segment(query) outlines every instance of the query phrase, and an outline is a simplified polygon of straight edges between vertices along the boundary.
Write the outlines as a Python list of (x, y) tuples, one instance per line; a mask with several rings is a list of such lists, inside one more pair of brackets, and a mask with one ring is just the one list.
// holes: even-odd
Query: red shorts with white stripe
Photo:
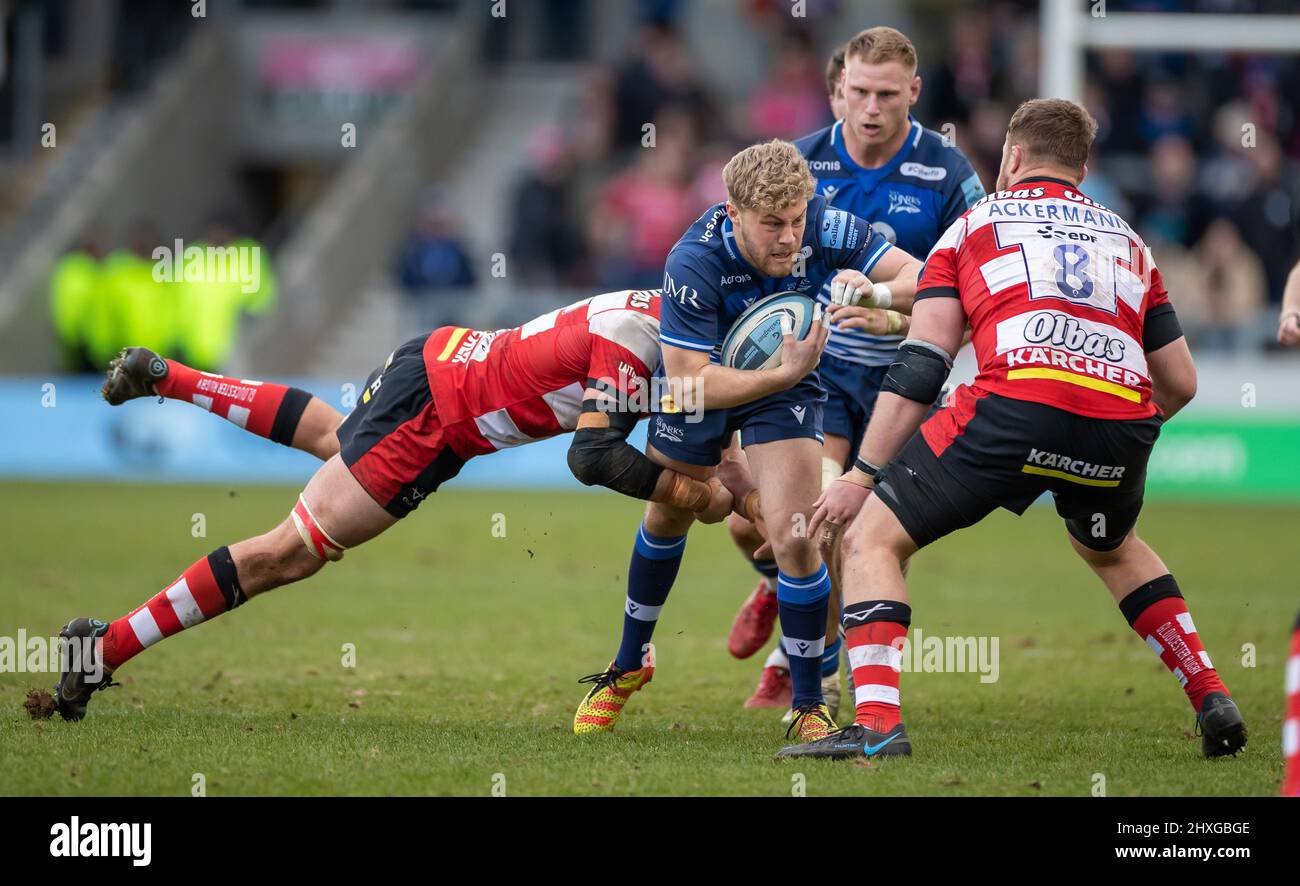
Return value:
[(402, 345), (390, 356), (385, 366), (373, 372), (355, 409), (339, 427), (340, 456), (366, 492), (389, 513), (401, 519), (444, 482), (458, 474), (465, 460), (448, 445), (446, 429), (437, 414), (429, 384), (423, 352), (428, 335), (422, 335)]

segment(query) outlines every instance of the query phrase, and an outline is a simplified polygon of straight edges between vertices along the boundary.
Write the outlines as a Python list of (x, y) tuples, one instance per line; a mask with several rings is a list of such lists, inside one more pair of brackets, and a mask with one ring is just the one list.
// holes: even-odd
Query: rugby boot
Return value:
[(648, 684), (653, 676), (654, 667), (651, 663), (632, 671), (621, 671), (612, 661), (606, 671), (581, 678), (578, 682), (595, 684), (580, 703), (574, 718), (574, 734), (579, 735), (600, 732), (612, 732), (630, 695)]
[(1226, 755), (1234, 755), (1245, 746), (1247, 739), (1247, 729), (1239, 709), (1231, 697), (1221, 692), (1211, 692), (1204, 697), (1197, 719), (1197, 732), (1202, 736), (1202, 748), (1204, 756), (1208, 758)]
[(842, 729), (836, 730), (819, 740), (785, 747), (776, 754), (776, 759), (848, 759), (864, 757), (911, 756), (912, 748), (903, 724), (899, 723), (887, 732), (878, 732), (854, 723)]
[(776, 594), (768, 590), (767, 580), (760, 580), (759, 584), (743, 603), (734, 620), (728, 640), (728, 652), (737, 659), (748, 658), (764, 647), (772, 635), (778, 612), (778, 603)]
[(744, 708), (780, 708), (788, 710), (792, 699), (792, 681), (788, 670), (775, 666), (766, 666), (763, 670), (757, 686), (752, 696), (744, 702)]
[(58, 636), (64, 641), (61, 650), (61, 674), (54, 691), (56, 709), (65, 721), (76, 721), (84, 718), (90, 698), (94, 692), (119, 684), (111, 681), (112, 672), (102, 665), (102, 643), (98, 642), (108, 631), (108, 624), (97, 619), (78, 618), (69, 622)]
[(123, 349), (109, 364), (101, 391), (102, 398), (111, 405), (116, 406), (133, 399), (157, 395), (155, 384), (167, 377), (168, 368), (166, 361), (154, 352), (144, 347), (129, 347)]

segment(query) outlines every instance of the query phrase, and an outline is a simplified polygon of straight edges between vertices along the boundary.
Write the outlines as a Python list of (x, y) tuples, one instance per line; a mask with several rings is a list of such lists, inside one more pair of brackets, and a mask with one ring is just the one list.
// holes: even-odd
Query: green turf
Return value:
[[(20, 706), (27, 689), (54, 683), (47, 675), (0, 673), (0, 794), (189, 794), (195, 772), (205, 775), (207, 794), (489, 794), (496, 783), (508, 794), (790, 794), (802, 775), (807, 794), (1089, 794), (1102, 773), (1107, 794), (1274, 794), (1280, 782), (1281, 691), (1288, 630), (1300, 599), (1282, 564), (1293, 542), (1296, 510), (1150, 505), (1141, 530), (1179, 576), (1208, 649), (1248, 718), (1252, 741), (1239, 758), (1204, 761), (1185, 696), (1069, 548), (1050, 507), (1017, 519), (1003, 512), (919, 555), (913, 568), (914, 625), (928, 635), (986, 635), (1000, 638), (1000, 680), (983, 685), (974, 674), (903, 674), (904, 710), (917, 758), (873, 763), (774, 763), (784, 730), (771, 711), (742, 711), (762, 660), (734, 661), (724, 650), (730, 618), (755, 579), (718, 527), (697, 527), (656, 638), (659, 668), (650, 688), (634, 697), (616, 734), (577, 739), (570, 732), (580, 676), (603, 668), (617, 644), (629, 547), (641, 508), (614, 495), (447, 491), (427, 502), (416, 515), (307, 583), (273, 592), (216, 621), (168, 639), (120, 670), (123, 687), (97, 694), (84, 723), (31, 722)], [(0, 532), (6, 546), (0, 580), (0, 634), (53, 633), (71, 616), (115, 617), (136, 606), (213, 547), (267, 529), (285, 515), (295, 495), (288, 489), (4, 484)], [(342, 667), (342, 647), (356, 644), (356, 669)], [(195, 513), (206, 515), (206, 539), (190, 534)], [(1256, 667), (1243, 667), (1243, 644), (1256, 644)], [(505, 538), (493, 537), (494, 513), (505, 515)]]

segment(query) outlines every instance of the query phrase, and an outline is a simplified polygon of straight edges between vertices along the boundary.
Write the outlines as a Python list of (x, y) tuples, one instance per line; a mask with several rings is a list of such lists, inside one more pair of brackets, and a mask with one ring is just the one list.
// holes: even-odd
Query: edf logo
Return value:
[(675, 299), (684, 307), (688, 301), (693, 308), (700, 309), (697, 299), (698, 292), (693, 288), (685, 285), (677, 285), (670, 275), (665, 274), (664, 289), (664, 296)]

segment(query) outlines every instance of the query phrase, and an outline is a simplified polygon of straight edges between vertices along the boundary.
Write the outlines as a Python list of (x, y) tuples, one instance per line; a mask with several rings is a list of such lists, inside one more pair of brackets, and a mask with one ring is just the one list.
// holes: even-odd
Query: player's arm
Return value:
[(897, 454), (918, 429), (939, 394), (952, 366), (952, 359), (960, 345), (966, 320), (960, 301), (955, 298), (927, 298), (917, 303), (913, 316), (911, 337), (903, 342), (881, 388), (853, 468), (831, 484), (818, 500), (808, 531), (815, 534), (823, 522), (842, 527), (855, 517), (875, 483), (875, 477)]
[(836, 307), (833, 311), (835, 326), (839, 329), (857, 329), (872, 335), (907, 335), (910, 329), (911, 320), (909, 316), (893, 310), (844, 305)]
[(1152, 398), (1167, 421), (1193, 399), (1197, 388), (1196, 370), (1185, 337), (1181, 336), (1146, 355), (1152, 386)]
[[(890, 247), (865, 276), (872, 282), (871, 297), (860, 302), (870, 307), (883, 308), (910, 315), (913, 307), (918, 279), (922, 269), (922, 262), (898, 247)], [(887, 299), (881, 287), (889, 291)]]
[(854, 216), (848, 216), (850, 224), (857, 228), (863, 247), (852, 250), (837, 250), (836, 261), (831, 265), (841, 268), (832, 281), (831, 296), (832, 305), (860, 305), (865, 307), (886, 309), (910, 315), (916, 291), (916, 286), (923, 264), (905, 251), (893, 246), (866, 222)]
[(920, 426), (926, 414), (937, 398), (950, 372), (953, 358), (961, 344), (967, 321), (957, 286), (955, 238), (951, 243), (940, 242), (927, 262), (920, 287), (921, 297), (913, 307), (910, 336), (902, 345), (884, 380), (853, 467), (829, 487), (818, 500), (808, 532), (815, 533), (824, 521), (843, 527), (859, 512), (881, 469), (893, 459)]
[(828, 309), (835, 324), (842, 329), (860, 329), (874, 335), (908, 335), (911, 327), (910, 315), (914, 304), (917, 282), (923, 267), (922, 263), (903, 250), (892, 246), (874, 263), (869, 274), (851, 270), (839, 271), (832, 284), (832, 304)]
[(953, 357), (961, 346), (966, 320), (959, 298), (926, 298), (916, 304), (910, 336), (900, 347), (898, 356), (890, 367), (883, 383), (853, 469), (854, 479), (874, 484), (873, 467), (881, 468), (894, 458), (919, 427), (924, 417), (939, 395), (951, 369)]
[(1152, 384), (1152, 398), (1166, 421), (1189, 403), (1196, 393), (1197, 381), (1195, 367), (1173, 305), (1170, 301), (1159, 270), (1151, 265), (1149, 296), (1142, 323), (1142, 343)]
[(1300, 262), (1290, 272), (1285, 285), (1279, 319), (1278, 340), (1283, 346), (1292, 347), (1300, 345)]
[(704, 411), (741, 405), (790, 388), (806, 376), (816, 367), (829, 333), (828, 327), (815, 318), (804, 339), (795, 339), (783, 317), (783, 340), (780, 365), (771, 369), (741, 370), (711, 363), (708, 352), (678, 347), (663, 343), (662, 348), (664, 369), (671, 391), (678, 400), (678, 407)]
[(585, 485), (599, 485), (635, 498), (668, 504), (693, 511), (702, 522), (719, 522), (730, 512), (733, 504), (731, 493), (716, 478), (700, 481), (655, 463), (626, 441), (641, 415), (635, 412), (619, 410), (617, 401), (609, 394), (592, 386), (584, 391), (582, 409), (568, 453), (568, 465), (575, 477)]
[(669, 255), (666, 265), (661, 308), (660, 342), (664, 372), (678, 409), (699, 410), (720, 409), (747, 403), (791, 387), (815, 368), (829, 333), (822, 323), (814, 322), (802, 341), (788, 334), (783, 337), (781, 366), (764, 370), (739, 370), (710, 363), (710, 356), (719, 338), (718, 319), (722, 295), (710, 270), (699, 265), (698, 260), (686, 251), (675, 248)]

